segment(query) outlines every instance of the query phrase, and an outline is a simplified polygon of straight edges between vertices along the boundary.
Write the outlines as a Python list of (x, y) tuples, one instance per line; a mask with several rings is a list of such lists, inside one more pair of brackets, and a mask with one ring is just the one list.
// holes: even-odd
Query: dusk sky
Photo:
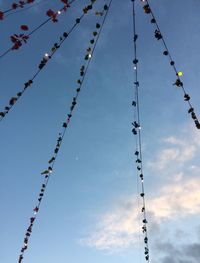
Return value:
[[(97, 263), (144, 263), (141, 216), (135, 165), (135, 139), (132, 133), (133, 109), (131, 103), (134, 95), (133, 44), (132, 4), (130, 0), (113, 0), (79, 97), (78, 102), (63, 142), (30, 239), (28, 249), (24, 256), (23, 263), (64, 263), (68, 262)], [(164, 49), (161, 41), (156, 40), (154, 36), (154, 27), (150, 22), (150, 16), (144, 13), (141, 0), (136, 0), (137, 40), (139, 62), (138, 73), (140, 84), (140, 103), (142, 142), (150, 253), (150, 263), (200, 263), (200, 132), (196, 128), (189, 114), (181, 89), (173, 85), (176, 78), (167, 58), (163, 53)], [(41, 173), (46, 167), (54, 149), (58, 135), (68, 112), (76, 89), (81, 65), (84, 63), (84, 56), (96, 24), (102, 20), (94, 14), (100, 10), (109, 0), (97, 0), (93, 9), (85, 17), (60, 48), (13, 108), (0, 123), (0, 176), (1, 180), (0, 193), (1, 206), (0, 229), (0, 263), (8, 263), (17, 262), (28, 223), (33, 211), (43, 179)], [(149, 0), (169, 49), (179, 71), (183, 72), (182, 78), (186, 90), (189, 94), (197, 115), (200, 116), (200, 51), (200, 0)], [(10, 52), (0, 60), (0, 78), (1, 82), (0, 111), (2, 111), (12, 97), (23, 88), (23, 84), (34, 75), (44, 54), (49, 52), (54, 44), (64, 32), (70, 30), (75, 21), (82, 13), (83, 7), (89, 4), (90, 0), (76, 0), (66, 12), (60, 15), (57, 23), (49, 22), (32, 36), (19, 50)], [(0, 49), (1, 53), (11, 46), (10, 36), (20, 32), (20, 25), (28, 25), (31, 30), (47, 18), (46, 13), (48, 9), (59, 10), (62, 5), (60, 0), (41, 0), (39, 4), (28, 10), (9, 16), (0, 22)], [(12, 0), (0, 0), (0, 10), (5, 10), (12, 4)]]

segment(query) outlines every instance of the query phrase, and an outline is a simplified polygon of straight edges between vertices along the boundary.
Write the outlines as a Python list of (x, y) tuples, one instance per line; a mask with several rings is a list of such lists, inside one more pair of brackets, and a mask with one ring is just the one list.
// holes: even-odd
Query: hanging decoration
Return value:
[(50, 0), (37, 0), (39, 1), (35, 1), (32, 5), (27, 6), (23, 8), (14, 10), (9, 12), (10, 13), (5, 14), (4, 19), (15, 14), (24, 12), (33, 8), (40, 5), (45, 4), (43, 3)]
[[(0, 112), (0, 121), (2, 121), (5, 116), (6, 116), (16, 103), (22, 96), (27, 89), (28, 88), (33, 84), (33, 82), (44, 67), (46, 66), (50, 59), (52, 59), (52, 58), (56, 52), (73, 31), (80, 23), (84, 16), (92, 9), (92, 4), (96, 1), (91, 1), (93, 3), (83, 8), (83, 13), (80, 17), (76, 19), (74, 24), (68, 32), (63, 32), (63, 33), (59, 38), (59, 39), (52, 47), (50, 51), (51, 52), (46, 52), (42, 58), (38, 66), (38, 68), (36, 72), (31, 79), (27, 80), (24, 84), (24, 87), (14, 96), (10, 98), (8, 105), (5, 106), (3, 111)], [(17, 38), (15, 41), (17, 42)]]
[[(68, 126), (71, 120), (73, 112), (77, 104), (77, 100), (80, 92), (91, 61), (94, 52), (103, 27), (111, 4), (113, 0), (110, 0), (108, 5), (105, 4), (102, 11), (103, 13), (101, 25), (100, 22), (96, 23), (96, 27), (92, 34), (92, 39), (90, 40), (90, 44), (86, 51), (84, 58), (85, 64), (80, 67), (80, 77), (77, 81), (77, 86), (75, 96), (73, 97), (69, 112), (66, 117), (62, 125), (62, 129), (58, 136), (54, 150), (48, 162), (47, 168), (42, 171), (41, 174), (44, 178), (43, 182), (38, 195), (38, 199), (33, 209), (33, 215), (30, 217), (28, 227), (26, 230), (21, 251), (19, 256), (18, 263), (21, 263), (23, 260), (25, 251), (28, 249), (29, 241), (32, 234), (34, 224), (36, 220), (40, 207), (42, 201), (49, 181), (50, 177), (53, 172), (53, 169), (61, 146)], [(94, 4), (96, 0), (91, 0), (91, 4), (87, 6), (87, 10), (92, 9)]]
[(137, 176), (139, 179), (141, 183), (140, 191), (140, 196), (142, 200), (142, 206), (141, 210), (142, 214), (142, 227), (141, 229), (144, 236), (144, 251), (145, 259), (148, 263), (149, 261), (149, 243), (148, 238), (147, 223), (146, 206), (145, 197), (144, 180), (143, 165), (142, 154), (141, 133), (140, 113), (139, 96), (139, 90), (138, 69), (138, 65), (139, 61), (137, 55), (137, 43), (138, 35), (136, 32), (136, 25), (135, 4), (135, 0), (131, 0), (133, 3), (133, 29), (134, 34), (133, 38), (134, 46), (134, 55), (133, 66), (135, 78), (134, 85), (135, 97), (133, 101), (132, 100), (132, 105), (134, 108), (134, 120), (132, 123), (132, 132), (136, 139), (135, 159), (137, 172)]
[(145, 13), (151, 16), (151, 18), (150, 22), (155, 25), (155, 28), (154, 35), (156, 39), (162, 41), (164, 48), (163, 55), (168, 57), (169, 59), (170, 64), (172, 67), (176, 75), (176, 78), (174, 83), (172, 84), (175, 86), (182, 89), (183, 93), (184, 97), (183, 95), (184, 101), (188, 104), (189, 108), (188, 107), (188, 112), (193, 120), (197, 129), (200, 129), (200, 124), (194, 109), (190, 101), (191, 97), (190, 96), (186, 91), (184, 87), (184, 84), (180, 77), (183, 75), (183, 72), (177, 70), (176, 66), (175, 65), (175, 61), (173, 60), (164, 38), (154, 14), (151, 7), (150, 8), (149, 1), (147, 0), (141, 0), (141, 1), (144, 5), (143, 4), (143, 9)]
[(4, 11), (0, 10), (0, 20), (4, 20), (5, 13), (6, 14), (12, 12), (12, 11), (17, 9), (24, 8), (26, 5), (31, 4), (32, 4), (36, 1), (34, 0), (25, 0), (27, 1), (22, 1), (14, 2), (12, 3), (10, 8)]
[(28, 31), (29, 29), (27, 25), (21, 25), (20, 28), (22, 32), (18, 34), (14, 34), (10, 36), (10, 39), (12, 43), (12, 46), (2, 53), (0, 55), (0, 59), (4, 57), (10, 52), (16, 50), (18, 50), (24, 44), (26, 44), (31, 35), (32, 35), (36, 32), (46, 24), (51, 21), (54, 23), (58, 22), (58, 16), (67, 11), (70, 6), (75, 0), (70, 1), (70, 2), (67, 0), (59, 0), (64, 4), (62, 8), (57, 11), (52, 11), (54, 10), (50, 9), (46, 12), (46, 16), (48, 16), (48, 18), (38, 26), (29, 33), (25, 35), (23, 31)]

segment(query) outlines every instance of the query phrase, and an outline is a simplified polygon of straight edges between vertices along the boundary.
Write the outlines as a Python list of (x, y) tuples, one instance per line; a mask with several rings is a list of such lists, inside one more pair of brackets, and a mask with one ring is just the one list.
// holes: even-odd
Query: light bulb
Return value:
[(181, 72), (178, 72), (178, 76), (183, 76), (183, 72), (179, 71)]

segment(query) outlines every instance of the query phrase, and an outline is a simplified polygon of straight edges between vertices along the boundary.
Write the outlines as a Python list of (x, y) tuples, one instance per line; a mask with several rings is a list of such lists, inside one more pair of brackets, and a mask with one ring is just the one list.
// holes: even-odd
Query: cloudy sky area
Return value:
[[(131, 0), (114, 0), (82, 91), (70, 126), (63, 144), (29, 244), (29, 249), (25, 256), (25, 263), (46, 262), (50, 263), (59, 262), (133, 263), (144, 262), (141, 226), (140, 200), (138, 190), (134, 160), (134, 138), (131, 133), (131, 123), (133, 119), (133, 110), (131, 106), (133, 95), (133, 72), (132, 63), (133, 57)], [(162, 55), (163, 49), (162, 44), (155, 39), (149, 16), (143, 13), (142, 6), (139, 0), (136, 5), (138, 32), (138, 48), (142, 130), (142, 140), (150, 249), (151, 260), (155, 263), (200, 263), (200, 167), (199, 163), (200, 151), (200, 133), (195, 127), (187, 112), (187, 107), (181, 91), (172, 85), (176, 78), (166, 57)], [(73, 33), (20, 101), (0, 124), (1, 144), (0, 142), (1, 178), (0, 194), (1, 206), (0, 243), (1, 247), (0, 262), (8, 263), (17, 261), (26, 227), (37, 197), (42, 180), (40, 173), (45, 168), (55, 146), (57, 135), (68, 111), (75, 90), (80, 68), (86, 50), (97, 20), (94, 14), (108, 0), (98, 1), (94, 10)], [(199, 14), (200, 4), (199, 0), (183, 1), (150, 0), (152, 7), (179, 70), (183, 71), (183, 81), (198, 115), (200, 116), (199, 103), (200, 99), (199, 86), (199, 48), (200, 38), (199, 31), (200, 19)], [(80, 15), (82, 8), (89, 1), (77, 0), (66, 15), (61, 16), (57, 24), (49, 23), (30, 39), (29, 43), (16, 52), (11, 53), (0, 61), (1, 69), (0, 73), (1, 85), (0, 108), (2, 109), (9, 99), (23, 87), (23, 83), (34, 74), (44, 53), (48, 52), (63, 32), (69, 30), (75, 19)], [(34, 8), (9, 17), (0, 23), (1, 41), (1, 51), (6, 50), (10, 44), (9, 35), (19, 32), (19, 25), (26, 24), (33, 28), (45, 19), (45, 13), (48, 8), (58, 9), (61, 5), (59, 0), (50, 1), (46, 0)], [(4, 10), (12, 1), (0, 1), (0, 9)]]

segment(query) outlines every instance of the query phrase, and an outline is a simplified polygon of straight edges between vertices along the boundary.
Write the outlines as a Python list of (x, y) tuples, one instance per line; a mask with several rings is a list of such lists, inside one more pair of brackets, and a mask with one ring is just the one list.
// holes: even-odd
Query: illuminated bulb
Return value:
[(134, 66), (134, 70), (138, 69), (136, 68), (138, 67)]
[(183, 72), (178, 72), (178, 76), (183, 76)]
[(88, 54), (88, 57), (91, 58), (93, 56), (90, 54)]
[(45, 57), (48, 58), (49, 56), (49, 54), (47, 53), (45, 53)]
[(58, 11), (59, 16), (61, 13), (61, 11)]

